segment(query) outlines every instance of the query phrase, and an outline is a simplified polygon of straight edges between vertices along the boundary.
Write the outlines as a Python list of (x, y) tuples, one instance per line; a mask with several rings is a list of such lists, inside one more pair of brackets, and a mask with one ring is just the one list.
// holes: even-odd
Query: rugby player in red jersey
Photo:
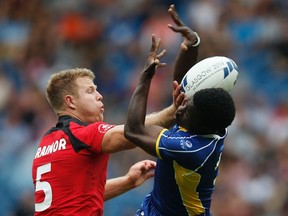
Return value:
[[(103, 215), (103, 202), (142, 184), (147, 179), (154, 175), (149, 172), (155, 168), (155, 162), (148, 160), (141, 161), (132, 166), (126, 175), (118, 178), (106, 180), (107, 168), (109, 154), (136, 147), (124, 137), (124, 125), (115, 125), (104, 122), (103, 114), (104, 110), (103, 98), (93, 81), (95, 77), (91, 70), (75, 68), (58, 72), (51, 76), (46, 91), (47, 98), (58, 118), (58, 122), (54, 127), (47, 131), (40, 142), (33, 161), (32, 175), (35, 191), (35, 215), (54, 215), (82, 215)], [(174, 78), (179, 81), (190, 67), (196, 63), (199, 38), (193, 31), (180, 23), (177, 15), (174, 11), (170, 12), (172, 17), (177, 26), (175, 27), (169, 26), (173, 31), (181, 33), (184, 39), (174, 67)], [(169, 127), (174, 123), (174, 113), (177, 107), (182, 103), (184, 96), (180, 91), (180, 86), (174, 81), (173, 101), (172, 105), (157, 113), (146, 116), (146, 125), (154, 124)], [(158, 57), (162, 56), (165, 52), (161, 52)]]

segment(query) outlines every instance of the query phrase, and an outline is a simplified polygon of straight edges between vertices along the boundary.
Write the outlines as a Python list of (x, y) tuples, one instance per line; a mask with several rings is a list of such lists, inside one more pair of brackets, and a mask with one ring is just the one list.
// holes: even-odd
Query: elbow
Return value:
[(143, 133), (143, 129), (142, 127), (138, 127), (134, 125), (133, 126), (126, 124), (125, 123), (124, 130), (124, 137), (131, 142), (133, 142), (133, 143), (137, 141), (138, 141), (138, 137)]
[(131, 127), (128, 126), (130, 125), (125, 124), (124, 127), (124, 136), (127, 140), (131, 140), (132, 138), (133, 131)]

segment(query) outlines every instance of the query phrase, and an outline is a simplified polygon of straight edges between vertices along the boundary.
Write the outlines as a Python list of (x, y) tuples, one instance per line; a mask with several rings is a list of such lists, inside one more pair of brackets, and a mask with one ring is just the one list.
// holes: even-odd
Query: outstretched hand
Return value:
[(200, 42), (200, 38), (199, 38), (197, 33), (193, 31), (183, 23), (175, 9), (175, 6), (171, 4), (168, 10), (176, 26), (174, 26), (170, 24), (167, 26), (175, 32), (178, 32), (182, 34), (183, 38), (183, 42), (181, 44), (181, 49), (185, 50), (184, 51), (188, 50), (188, 47), (193, 46), (197, 46)]
[(129, 180), (134, 187), (137, 187), (144, 183), (146, 180), (154, 176), (154, 172), (150, 172), (154, 170), (156, 166), (156, 162), (151, 160), (144, 160), (139, 162), (138, 162), (131, 167), (128, 172), (125, 176), (128, 177)]
[(158, 67), (162, 67), (166, 65), (166, 63), (161, 63), (159, 59), (163, 57), (165, 55), (166, 51), (165, 49), (163, 50), (158, 54), (157, 53), (161, 44), (161, 40), (160, 38), (156, 39), (156, 37), (153, 33), (152, 38), (152, 44), (150, 50), (150, 51), (148, 54), (146, 63), (143, 72), (146, 73), (146, 74), (148, 78), (152, 78), (154, 76), (156, 68)]
[(154, 176), (154, 174), (153, 170), (154, 170), (156, 166), (156, 162), (149, 160), (144, 160), (134, 164), (129, 170), (127, 174), (125, 176), (109, 179), (106, 182), (105, 188), (104, 199), (106, 201), (115, 197), (143, 184), (146, 180)]

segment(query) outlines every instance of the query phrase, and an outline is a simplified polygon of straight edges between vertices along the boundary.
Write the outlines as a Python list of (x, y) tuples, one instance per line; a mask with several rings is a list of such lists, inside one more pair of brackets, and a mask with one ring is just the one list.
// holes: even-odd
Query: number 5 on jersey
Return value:
[(44, 199), (42, 202), (38, 203), (35, 204), (35, 211), (38, 212), (44, 211), (50, 207), (52, 203), (52, 189), (50, 184), (46, 181), (41, 181), (42, 174), (47, 173), (51, 171), (51, 163), (47, 163), (47, 164), (40, 166), (37, 168), (36, 177), (36, 183), (35, 192), (42, 191), (44, 192)]

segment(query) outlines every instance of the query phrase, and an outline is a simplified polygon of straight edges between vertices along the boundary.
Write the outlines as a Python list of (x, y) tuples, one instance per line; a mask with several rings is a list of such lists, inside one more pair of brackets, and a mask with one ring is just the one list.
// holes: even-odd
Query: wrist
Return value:
[(124, 177), (126, 184), (126, 188), (130, 190), (137, 187), (136, 181), (135, 178), (134, 178), (127, 174), (127, 175), (124, 176)]
[(201, 41), (199, 36), (195, 31), (194, 33), (197, 39), (195, 43), (196, 44), (194, 44), (190, 46), (195, 47), (199, 46), (199, 45)]
[(173, 116), (177, 109), (175, 104), (171, 104), (168, 108), (167, 106), (167, 112), (170, 114), (168, 115), (172, 115)]
[(187, 49), (188, 47), (188, 49), (194, 47), (194, 48), (199, 46), (199, 45), (201, 41), (199, 35), (195, 32), (193, 32), (195, 37), (193, 37), (194, 41), (190, 40), (192, 39), (188, 40), (188, 39), (184, 42), (183, 43), (184, 47), (185, 45)]

